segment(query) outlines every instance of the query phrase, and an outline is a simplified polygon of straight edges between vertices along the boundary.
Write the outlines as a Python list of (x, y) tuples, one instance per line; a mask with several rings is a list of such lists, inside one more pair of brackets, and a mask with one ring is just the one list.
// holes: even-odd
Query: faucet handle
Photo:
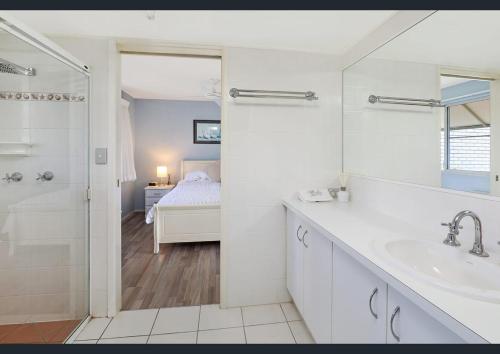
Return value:
[[(450, 228), (450, 230), (453, 226), (452, 223), (449, 223), (443, 222), (442, 221), (441, 226), (445, 226)], [(459, 224), (458, 229), (463, 229), (463, 227), (464, 226), (460, 225)]]
[[(458, 232), (454, 227), (453, 223), (448, 223), (442, 222), (441, 225), (449, 228), (449, 231), (445, 240), (443, 240), (443, 243), (450, 246), (456, 247), (460, 246), (460, 242), (457, 239)], [(461, 229), (464, 227), (460, 226), (457, 228)]]

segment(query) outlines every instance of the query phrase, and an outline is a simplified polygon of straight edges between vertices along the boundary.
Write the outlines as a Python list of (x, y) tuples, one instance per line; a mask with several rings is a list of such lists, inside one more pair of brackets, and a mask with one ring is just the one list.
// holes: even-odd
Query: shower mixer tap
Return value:
[(15, 172), (11, 175), (10, 176), (7, 172), (4, 178), (1, 179), (4, 180), (8, 183), (12, 182), (20, 182), (23, 178), (23, 177), (22, 173), (18, 172)]
[(41, 174), (42, 173), (37, 173), (38, 176), (36, 178), (37, 181), (50, 181), (54, 178), (54, 174), (53, 173), (49, 171), (45, 171), (45, 172)]

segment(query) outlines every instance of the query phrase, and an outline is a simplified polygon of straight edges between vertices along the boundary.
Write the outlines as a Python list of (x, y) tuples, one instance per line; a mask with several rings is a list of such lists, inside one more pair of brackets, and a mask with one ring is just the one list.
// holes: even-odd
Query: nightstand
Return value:
[(145, 215), (147, 215), (149, 211), (153, 206), (156, 203), (165, 195), (169, 193), (175, 186), (176, 185), (161, 185), (159, 186), (148, 186), (144, 188), (145, 192)]

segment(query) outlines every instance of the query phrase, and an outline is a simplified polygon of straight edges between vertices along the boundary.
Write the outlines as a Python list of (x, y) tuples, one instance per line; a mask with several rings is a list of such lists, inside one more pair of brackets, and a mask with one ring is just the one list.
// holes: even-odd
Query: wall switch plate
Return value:
[(106, 165), (107, 163), (107, 148), (96, 148), (95, 151), (95, 163), (98, 165)]

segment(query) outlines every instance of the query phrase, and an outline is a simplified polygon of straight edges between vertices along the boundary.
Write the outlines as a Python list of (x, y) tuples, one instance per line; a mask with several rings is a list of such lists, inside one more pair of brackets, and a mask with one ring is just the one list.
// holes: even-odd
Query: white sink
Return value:
[(384, 243), (377, 243), (376, 250), (383, 255), (386, 260), (393, 259), (405, 270), (434, 285), (459, 294), (485, 301), (500, 303), (500, 265), (491, 258), (482, 258), (469, 254), (467, 248), (463, 245), (459, 247), (451, 247), (438, 242), (433, 242), (421, 240), (397, 240)]

